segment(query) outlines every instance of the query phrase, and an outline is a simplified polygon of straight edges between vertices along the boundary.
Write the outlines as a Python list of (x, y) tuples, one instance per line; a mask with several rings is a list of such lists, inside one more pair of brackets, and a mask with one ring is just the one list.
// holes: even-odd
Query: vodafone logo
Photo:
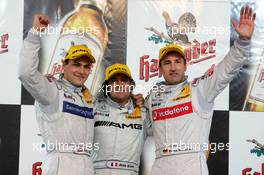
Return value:
[(192, 107), (192, 103), (191, 102), (187, 102), (182, 104), (170, 107), (157, 109), (152, 112), (152, 116), (154, 121), (160, 120), (164, 120), (172, 118), (174, 118), (188, 114), (192, 113), (193, 111)]

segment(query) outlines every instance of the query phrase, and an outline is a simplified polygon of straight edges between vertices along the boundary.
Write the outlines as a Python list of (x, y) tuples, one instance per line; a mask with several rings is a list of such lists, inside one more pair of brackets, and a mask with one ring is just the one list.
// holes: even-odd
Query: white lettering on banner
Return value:
[(188, 103), (185, 103), (171, 107), (157, 109), (152, 112), (152, 116), (154, 121), (159, 120), (163, 120), (167, 119), (174, 118), (188, 114), (193, 112), (192, 105), (192, 103), (190, 102), (186, 102)]

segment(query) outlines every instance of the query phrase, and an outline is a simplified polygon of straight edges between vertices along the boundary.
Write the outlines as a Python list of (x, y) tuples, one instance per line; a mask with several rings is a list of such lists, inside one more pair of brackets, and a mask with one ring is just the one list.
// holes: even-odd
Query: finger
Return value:
[(134, 101), (136, 95), (135, 95), (131, 93), (130, 96)]
[(248, 19), (252, 19), (252, 8), (249, 8), (249, 10)]
[(47, 24), (49, 24), (49, 17), (46, 15), (44, 15), (44, 19)]
[(239, 28), (237, 21), (233, 20), (232, 21), (232, 26), (237, 33), (239, 34), (240, 33)]
[(137, 95), (139, 98), (143, 98), (143, 95), (141, 94), (137, 94)]
[(40, 15), (37, 15), (39, 21), (43, 23), (43, 22), (48, 24), (49, 22), (49, 17), (48, 16), (43, 14), (38, 14)]
[(136, 104), (137, 107), (142, 108), (144, 106), (141, 104)]
[(140, 99), (139, 98), (138, 103), (143, 104), (144, 104), (144, 99)]
[(143, 102), (141, 100), (140, 102), (136, 102), (136, 105), (139, 106), (143, 106)]
[(253, 16), (252, 21), (255, 21), (256, 17), (256, 13), (254, 13)]
[(133, 94), (134, 98), (143, 98), (143, 95), (141, 94), (134, 94), (134, 96)]
[(47, 27), (49, 24), (49, 20), (45, 20), (44, 23)]
[(141, 101), (137, 101), (136, 100), (135, 105), (141, 107), (143, 106), (143, 102)]
[(238, 25), (237, 21), (233, 20), (231, 20), (232, 28), (233, 26), (234, 30), (236, 30), (238, 26)]
[(40, 23), (45, 25), (46, 27), (49, 23), (49, 22), (47, 18), (43, 18), (43, 16), (40, 21)]
[(136, 101), (139, 103), (143, 103), (144, 101), (145, 100), (141, 98)]
[(136, 103), (143, 103), (144, 101), (145, 100), (141, 97), (139, 97), (135, 99)]
[(243, 6), (240, 11), (240, 22), (244, 17), (244, 6)]
[(248, 19), (249, 10), (249, 6), (247, 4), (246, 6), (244, 16), (245, 19)]

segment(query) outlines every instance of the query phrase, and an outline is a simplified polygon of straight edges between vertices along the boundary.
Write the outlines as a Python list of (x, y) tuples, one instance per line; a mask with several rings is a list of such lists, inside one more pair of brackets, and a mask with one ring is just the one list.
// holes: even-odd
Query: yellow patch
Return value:
[(92, 102), (92, 97), (88, 89), (87, 90), (86, 86), (82, 92), (86, 102), (88, 103), (86, 104), (92, 104), (93, 100)]
[(126, 115), (127, 120), (128, 119), (133, 119), (131, 120), (136, 119), (141, 119), (142, 118), (141, 113), (141, 111), (139, 107), (136, 107), (132, 112), (131, 114)]
[(179, 95), (177, 95), (174, 99), (173, 97), (172, 101), (177, 101), (182, 100), (188, 98), (192, 97), (191, 96), (190, 90), (190, 86), (188, 83), (188, 85), (182, 88)]

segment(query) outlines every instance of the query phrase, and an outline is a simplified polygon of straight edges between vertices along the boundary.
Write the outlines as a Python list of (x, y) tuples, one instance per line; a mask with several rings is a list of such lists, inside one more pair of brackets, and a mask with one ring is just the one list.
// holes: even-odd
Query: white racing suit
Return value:
[(237, 40), (226, 56), (214, 69), (213, 73), (205, 75), (195, 80), (191, 83), (186, 81), (176, 85), (165, 85), (165, 82), (157, 84), (159, 88), (156, 92), (152, 91), (145, 101), (147, 107), (151, 115), (152, 127), (156, 150), (156, 158), (152, 170), (152, 175), (209, 175), (204, 151), (208, 146), (209, 135), (213, 111), (214, 99), (232, 80), (242, 66), (248, 60), (244, 57), (249, 57), (249, 42), (245, 41)]
[(22, 82), (24, 86), (36, 100), (35, 104), (36, 116), (40, 131), (48, 153), (47, 157), (42, 166), (42, 171), (43, 175), (90, 175), (94, 174), (93, 165), (90, 156), (93, 143), (93, 128), (94, 122), (92, 101), (85, 100), (82, 91), (82, 87), (76, 87), (72, 85), (64, 79), (56, 80), (50, 80), (44, 76), (37, 70), (39, 62), (40, 37), (30, 32), (24, 42), (20, 57), (19, 72), (19, 78)]
[(101, 98), (96, 99), (94, 106), (95, 113), (94, 114), (95, 123), (94, 128), (94, 143), (99, 143), (99, 149), (97, 153), (97, 157), (94, 162), (95, 174), (98, 175), (137, 175), (139, 170), (140, 157), (142, 152), (146, 135), (147, 129), (151, 123), (146, 121), (146, 108), (134, 108), (132, 100), (130, 98), (128, 103), (122, 106), (117, 103), (113, 101), (109, 97)]

